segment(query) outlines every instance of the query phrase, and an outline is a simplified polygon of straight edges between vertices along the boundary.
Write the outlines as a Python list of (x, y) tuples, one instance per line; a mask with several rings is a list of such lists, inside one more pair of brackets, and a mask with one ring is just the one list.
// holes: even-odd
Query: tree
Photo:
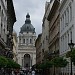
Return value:
[(8, 62), (7, 60), (4, 56), (0, 56), (0, 67), (4, 67), (2, 68), (6, 67), (6, 66)]
[(66, 56), (67, 58), (71, 57), (73, 63), (75, 66), (75, 48), (73, 48), (72, 51), (68, 51), (66, 54)]
[(63, 67), (67, 66), (68, 62), (67, 60), (62, 57), (56, 57), (52, 59), (53, 65), (56, 67)]
[(8, 68), (12, 68), (17, 69), (15, 68), (20, 68), (20, 65), (18, 63), (14, 62), (15, 61), (9, 58), (7, 58), (8, 62), (6, 67)]
[(41, 63), (36, 65), (36, 68), (40, 69), (44, 69), (51, 68), (53, 66), (52, 61), (46, 60), (48, 61), (45, 61)]

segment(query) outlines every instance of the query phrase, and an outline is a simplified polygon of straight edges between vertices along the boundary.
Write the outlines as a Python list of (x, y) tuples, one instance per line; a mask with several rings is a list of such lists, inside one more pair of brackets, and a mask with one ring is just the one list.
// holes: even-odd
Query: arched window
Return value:
[(30, 39), (30, 43), (32, 43), (32, 39)]
[(23, 39), (23, 43), (25, 43), (25, 39)]
[(28, 39), (26, 39), (26, 44), (28, 44)]

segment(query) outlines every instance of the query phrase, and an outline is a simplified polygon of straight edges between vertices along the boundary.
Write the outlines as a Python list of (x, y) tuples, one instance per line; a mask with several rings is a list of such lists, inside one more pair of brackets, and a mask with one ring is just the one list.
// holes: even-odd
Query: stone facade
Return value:
[(48, 49), (49, 45), (49, 40), (48, 42), (49, 38), (48, 39), (49, 35), (49, 23), (47, 19), (47, 16), (48, 12), (47, 14), (48, 10), (49, 2), (46, 2), (45, 7), (45, 13), (43, 18), (42, 31), (42, 40), (41, 38), (42, 46), (42, 61), (46, 60), (45, 59), (44, 56), (45, 58), (44, 53), (45, 53), (49, 51), (49, 47)]
[(13, 60), (17, 62), (17, 42), (18, 42), (17, 38), (17, 34), (14, 30), (13, 32)]
[[(9, 50), (12, 50), (13, 48), (12, 47), (13, 47), (12, 35), (11, 35), (11, 39), (10, 40), (9, 43), (8, 42), (7, 40), (9, 39), (9, 35), (13, 33), (13, 24), (14, 24), (14, 22), (16, 21), (15, 12), (14, 11), (13, 1), (12, 0), (0, 0), (0, 55), (4, 55), (12, 58), (9, 54), (9, 53), (12, 53)], [(8, 44), (10, 45), (12, 45), (12, 47), (9, 47)], [(8, 21), (9, 19), (12, 19), (12, 21)], [(8, 26), (8, 23), (9, 23), (9, 26)], [(10, 28), (11, 30), (8, 29)], [(11, 17), (9, 18), (9, 16)], [(11, 16), (11, 15), (13, 15)], [(11, 13), (12, 13), (12, 14)]]
[(14, 24), (16, 21), (15, 11), (14, 8), (13, 4), (13, 0), (7, 0), (7, 32), (8, 30), (7, 35), (7, 47), (10, 48), (8, 49), (12, 51), (13, 49), (13, 28)]
[[(74, 44), (75, 42), (75, 0), (62, 0), (60, 8), (60, 56), (64, 56), (65, 57), (65, 53), (66, 55), (67, 51), (70, 51), (70, 49), (68, 45), (68, 43), (72, 42), (71, 41), (70, 41), (72, 37), (72, 41)], [(66, 67), (61, 69), (61, 73), (64, 75), (66, 74), (70, 75), (71, 68), (70, 59), (68, 58), (66, 58), (69, 62), (69, 63)], [(73, 70), (72, 68), (73, 75), (75, 75), (75, 66), (73, 65), (72, 64), (73, 68), (72, 66)]]
[[(59, 18), (59, 9), (60, 3), (56, 0), (52, 0), (54, 1), (49, 4), (52, 5), (52, 6), (49, 13), (48, 17), (49, 25), (49, 50), (51, 57), (50, 58), (52, 59), (57, 56), (59, 56), (59, 27), (60, 23)], [(59, 69), (55, 68), (54, 66), (51, 70), (51, 75), (55, 74), (59, 74)]]
[(6, 12), (7, 8), (7, 1), (3, 0), (0, 0), (0, 50), (2, 50), (0, 53), (0, 54), (4, 55), (5, 53), (4, 54), (6, 45), (7, 37), (7, 33), (6, 35), (7, 31), (7, 12), (6, 14), (7, 10)]
[(42, 51), (41, 46), (42, 48), (41, 40), (42, 34), (39, 34), (37, 38), (35, 43), (36, 49), (36, 64), (40, 64), (42, 61)]
[(36, 36), (35, 29), (31, 23), (30, 16), (31, 15), (27, 14), (26, 17), (25, 23), (21, 28), (18, 38), (18, 54), (17, 59), (18, 57), (18, 63), (24, 68), (29, 69), (33, 66), (32, 65), (36, 64), (36, 50), (35, 46)]

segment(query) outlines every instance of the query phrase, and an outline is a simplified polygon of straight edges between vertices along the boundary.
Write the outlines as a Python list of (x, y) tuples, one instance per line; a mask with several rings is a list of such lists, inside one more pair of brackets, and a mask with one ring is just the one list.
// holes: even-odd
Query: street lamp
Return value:
[[(72, 50), (75, 44), (73, 43), (72, 42), (72, 32), (71, 34), (71, 42), (69, 43), (68, 44), (71, 50), (72, 53)], [(70, 57), (71, 67), (71, 74), (69, 75), (72, 75), (72, 57)]]

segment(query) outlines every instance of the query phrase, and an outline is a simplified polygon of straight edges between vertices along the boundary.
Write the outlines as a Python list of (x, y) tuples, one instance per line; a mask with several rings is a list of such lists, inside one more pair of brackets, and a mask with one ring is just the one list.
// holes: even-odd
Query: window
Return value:
[(68, 24), (69, 22), (69, 8), (67, 8), (67, 18), (68, 16), (67, 20), (68, 18)]
[(26, 39), (26, 43), (28, 44), (28, 39)]
[(23, 43), (25, 43), (25, 39), (23, 39)]
[(64, 50), (64, 45), (65, 47), (64, 40), (64, 35), (63, 38), (63, 52)]
[(66, 26), (66, 10), (64, 14), (65, 14), (65, 28)]
[(1, 5), (0, 7), (0, 17), (1, 15)]
[(4, 13), (3, 15), (3, 11), (2, 9), (1, 16), (1, 21), (3, 21)]
[(69, 21), (69, 9), (67, 7), (66, 14), (66, 27), (68, 25)]
[(2, 32), (2, 22), (1, 24), (1, 34)]
[(5, 33), (5, 28), (4, 30), (4, 35)]
[(32, 43), (32, 39), (30, 39), (30, 43)]
[[(68, 44), (69, 42), (69, 32), (68, 34)], [(69, 45), (68, 48), (69, 50)]]
[(62, 17), (62, 29), (64, 29), (64, 14)]
[(19, 43), (21, 43), (21, 38), (19, 38)]
[(70, 6), (70, 22), (72, 19), (72, 9), (71, 2), (69, 6)]
[(62, 17), (60, 21), (61, 27), (60, 25), (61, 29), (60, 27), (62, 33)]

